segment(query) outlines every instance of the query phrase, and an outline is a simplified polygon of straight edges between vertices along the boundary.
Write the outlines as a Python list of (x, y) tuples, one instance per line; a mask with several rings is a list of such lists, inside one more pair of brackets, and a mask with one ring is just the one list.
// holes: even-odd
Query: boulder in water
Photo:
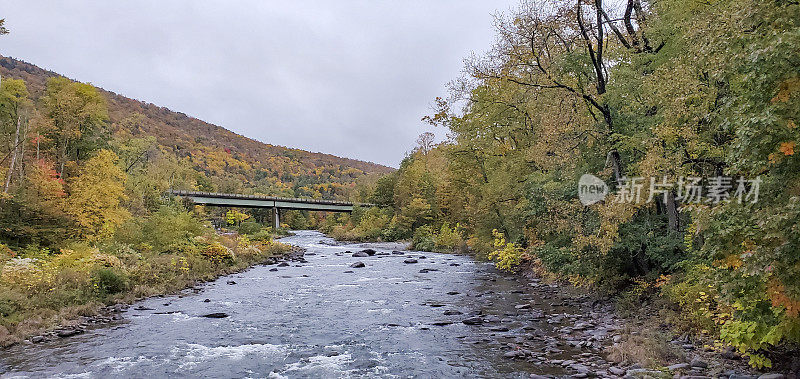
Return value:
[(218, 313), (212, 313), (200, 316), (206, 318), (217, 318), (215, 319), (225, 318), (229, 317), (229, 315), (225, 313), (221, 312), (216, 312)]
[(479, 325), (483, 323), (483, 319), (479, 317), (469, 317), (471, 318), (464, 319), (462, 322), (463, 324), (470, 325)]

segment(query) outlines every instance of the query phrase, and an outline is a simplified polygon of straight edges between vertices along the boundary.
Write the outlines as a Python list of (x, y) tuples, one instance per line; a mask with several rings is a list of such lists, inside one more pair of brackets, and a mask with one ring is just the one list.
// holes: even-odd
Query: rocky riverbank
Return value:
[[(133, 303), (144, 299), (125, 297), (116, 299), (116, 304), (101, 306), (86, 311), (92, 314), (80, 315), (73, 318), (63, 320), (59, 327), (53, 328), (32, 333), (29, 337), (19, 342), (23, 344), (37, 344), (83, 334), (88, 330), (122, 319), (121, 313), (130, 308)], [(198, 293), (202, 290), (198, 287), (204, 283), (213, 281), (220, 277), (234, 274), (248, 269), (257, 265), (277, 265), (288, 262), (305, 262), (304, 255), (305, 249), (297, 246), (291, 246), (285, 253), (277, 256), (270, 257), (262, 261), (244, 266), (234, 266), (220, 269), (215, 276), (204, 280), (197, 280), (178, 292), (178, 299), (188, 295)], [(164, 298), (174, 293), (165, 293), (151, 296), (155, 298)], [(228, 284), (235, 285), (234, 281), (229, 281)], [(15, 343), (5, 346), (9, 347), (15, 345)], [(136, 309), (144, 310), (138, 306)]]

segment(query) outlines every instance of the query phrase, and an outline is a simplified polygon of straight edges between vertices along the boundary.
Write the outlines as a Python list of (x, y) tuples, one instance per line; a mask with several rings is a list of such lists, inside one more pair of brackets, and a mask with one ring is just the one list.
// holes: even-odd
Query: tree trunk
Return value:
[(623, 174), (622, 169), (621, 158), (619, 153), (616, 149), (612, 149), (607, 155), (607, 164), (611, 164), (613, 172), (617, 185), (620, 185), (622, 180)]
[(671, 231), (678, 232), (680, 227), (679, 213), (677, 207), (677, 203), (674, 192), (671, 191), (666, 194), (666, 212), (668, 216), (668, 226)]
[(4, 189), (4, 193), (8, 193), (8, 192), (16, 163), (18, 147), (19, 143), (19, 138), (21, 122), (21, 117), (18, 113), (18, 116), (15, 135), (15, 139), (12, 148), (13, 148), (12, 153), (9, 170), (8, 172)]

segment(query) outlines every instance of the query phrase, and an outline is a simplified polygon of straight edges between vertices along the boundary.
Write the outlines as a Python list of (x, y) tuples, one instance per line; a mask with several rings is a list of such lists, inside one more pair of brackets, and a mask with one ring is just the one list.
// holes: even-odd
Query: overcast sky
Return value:
[[(376, 162), (396, 167), (406, 152), (412, 148), (419, 133), (432, 129), (419, 120), (429, 113), (434, 98), (445, 94), (445, 84), (459, 75), (464, 57), (487, 50), (493, 41), (492, 16), (497, 10), (506, 11), (517, 4), (517, 0), (321, 1), (58, 1), (4, 0), (0, 12), (12, 34), (0, 38), (0, 54), (11, 56), (124, 95), (179, 111), (264, 142)], [(442, 137), (444, 130), (432, 130)]]

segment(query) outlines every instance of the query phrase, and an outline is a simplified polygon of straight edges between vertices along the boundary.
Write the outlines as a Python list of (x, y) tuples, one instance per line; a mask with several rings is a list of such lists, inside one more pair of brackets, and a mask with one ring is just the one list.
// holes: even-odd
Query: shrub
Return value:
[(262, 228), (262, 229), (255, 233), (249, 235), (249, 237), (251, 241), (262, 242), (271, 242), (273, 237), (272, 228)]
[(493, 230), (495, 250), (488, 254), (488, 258), (496, 261), (495, 265), (500, 269), (510, 271), (514, 271), (520, 265), (527, 255), (524, 250), (514, 243), (507, 243), (504, 234), (496, 230)]
[(411, 248), (415, 250), (426, 251), (433, 251), (436, 246), (431, 228), (428, 224), (420, 227), (415, 230), (412, 240)]
[(92, 277), (91, 281), (98, 292), (103, 295), (108, 295), (120, 293), (127, 289), (127, 277), (123, 274), (113, 269), (107, 268), (101, 268), (96, 270), (92, 273)]
[(134, 220), (125, 224), (118, 230), (116, 237), (118, 241), (134, 245), (141, 248), (150, 249), (157, 253), (163, 253), (169, 251), (185, 251), (194, 246), (193, 239), (203, 233), (204, 227), (200, 221), (191, 213), (186, 211), (178, 204), (169, 204), (162, 207), (148, 218), (143, 220)]
[(238, 228), (238, 232), (241, 234), (255, 234), (261, 231), (262, 227), (260, 224), (254, 221), (247, 221), (241, 223)]
[(438, 250), (451, 251), (464, 245), (464, 242), (459, 231), (460, 225), (457, 224), (454, 228), (450, 228), (448, 223), (446, 222), (442, 224), (438, 234), (435, 236), (435, 243)]
[(213, 243), (208, 245), (201, 250), (200, 254), (204, 257), (209, 261), (216, 264), (232, 264), (234, 261), (234, 256), (232, 251), (226, 247), (219, 243)]

